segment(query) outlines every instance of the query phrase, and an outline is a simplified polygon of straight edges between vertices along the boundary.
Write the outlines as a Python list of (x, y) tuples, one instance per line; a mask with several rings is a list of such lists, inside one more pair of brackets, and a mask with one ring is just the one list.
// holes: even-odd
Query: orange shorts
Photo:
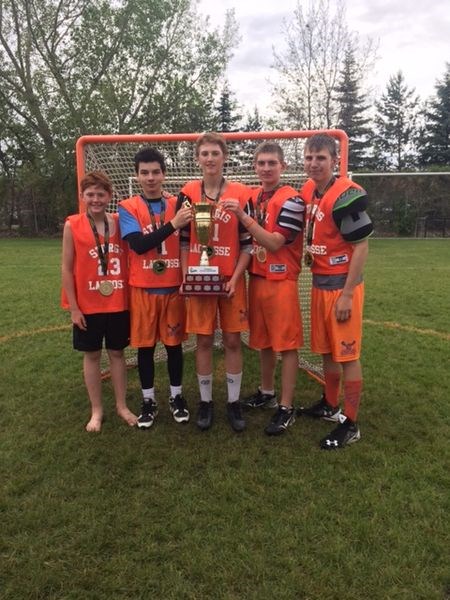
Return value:
[(362, 329), (362, 318), (364, 299), (364, 282), (355, 287), (350, 318), (343, 322), (337, 322), (334, 311), (335, 303), (343, 290), (324, 290), (313, 287), (311, 299), (311, 348), (313, 352), (321, 354), (331, 354), (334, 361), (340, 363), (359, 359), (361, 351)]
[(236, 287), (235, 295), (231, 298), (223, 296), (188, 296), (186, 301), (187, 311), (187, 319), (186, 332), (205, 335), (211, 335), (218, 328), (225, 332), (232, 333), (248, 330), (248, 323), (246, 289), (245, 280), (243, 276)]
[(299, 348), (303, 346), (303, 330), (298, 291), (298, 282), (294, 280), (268, 280), (262, 277), (251, 276), (249, 287), (249, 315), (250, 329), (249, 344), (251, 348), (256, 349), (272, 348), (276, 353)]
[(185, 304), (184, 299), (177, 291), (170, 294), (156, 294), (146, 292), (144, 288), (130, 286), (130, 312), (131, 322), (130, 345), (135, 348), (144, 347), (153, 347), (159, 341), (168, 346), (174, 346), (179, 344), (186, 338), (185, 331)]

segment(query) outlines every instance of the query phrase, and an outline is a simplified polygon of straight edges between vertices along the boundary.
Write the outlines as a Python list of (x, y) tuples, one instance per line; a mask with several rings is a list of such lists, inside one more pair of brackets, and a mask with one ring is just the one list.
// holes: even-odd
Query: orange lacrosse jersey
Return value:
[[(151, 288), (166, 288), (180, 286), (182, 281), (180, 257), (179, 231), (177, 230), (162, 242), (160, 255), (156, 247), (143, 254), (138, 254), (131, 249), (129, 251), (129, 284), (134, 287)], [(138, 222), (141, 227), (142, 233), (146, 234), (153, 232), (153, 226), (147, 202), (140, 196), (135, 196), (120, 202), (120, 207), (130, 213)], [(171, 197), (164, 200), (165, 204), (164, 222), (168, 223), (175, 216), (176, 198)], [(163, 273), (155, 273), (153, 269), (153, 262), (162, 259), (167, 267)], [(154, 213), (154, 222), (158, 228), (161, 223), (161, 215)]]
[[(89, 314), (112, 312), (120, 312), (128, 309), (127, 281), (128, 277), (127, 260), (127, 245), (121, 240), (117, 213), (112, 215), (115, 225), (115, 231), (110, 237), (108, 247), (107, 275), (103, 275), (95, 237), (88, 219), (86, 213), (68, 216), (67, 220), (70, 224), (74, 245), (74, 279), (77, 303), (82, 313)], [(113, 286), (113, 293), (106, 297), (99, 292), (100, 283), (105, 280), (111, 282)], [(63, 290), (62, 297), (62, 307), (68, 309), (69, 307), (66, 296)], [(104, 248), (104, 237), (99, 235), (100, 242)]]
[(339, 177), (320, 199), (314, 197), (315, 183), (311, 179), (306, 182), (302, 188), (300, 194), (307, 204), (307, 213), (308, 217), (307, 232), (312, 220), (312, 243), (307, 245), (307, 250), (315, 257), (310, 270), (316, 274), (344, 274), (348, 272), (354, 246), (343, 238), (333, 218), (333, 209), (338, 198), (344, 193), (351, 188), (363, 190), (359, 185), (344, 177)]
[[(301, 269), (301, 265), (303, 242), (303, 232), (300, 232), (291, 243), (282, 245), (277, 252), (265, 251), (265, 261), (258, 260), (258, 244), (254, 241), (254, 252), (249, 270), (253, 274), (258, 275), (273, 280), (291, 279), (295, 281), (298, 277)], [(299, 193), (293, 188), (289, 186), (281, 186), (269, 200), (266, 208), (264, 229), (269, 232), (273, 232), (277, 226), (277, 220), (285, 202), (291, 198), (299, 196)], [(258, 188), (252, 191), (252, 199), (255, 207), (261, 188)]]
[[(226, 277), (231, 277), (235, 269), (240, 252), (239, 221), (235, 215), (222, 209), (220, 205), (206, 199), (202, 200), (202, 180), (195, 180), (185, 184), (181, 192), (188, 197), (193, 204), (203, 202), (211, 204), (212, 218), (208, 245), (213, 249), (213, 253), (209, 260), (210, 266), (218, 266), (221, 274)], [(244, 185), (237, 182), (227, 182), (220, 197), (220, 201), (228, 198), (238, 199), (242, 208), (246, 206), (251, 194), (250, 190)], [(201, 247), (195, 229), (195, 223), (191, 221), (189, 254), (188, 258), (188, 266), (197, 266), (200, 261)]]

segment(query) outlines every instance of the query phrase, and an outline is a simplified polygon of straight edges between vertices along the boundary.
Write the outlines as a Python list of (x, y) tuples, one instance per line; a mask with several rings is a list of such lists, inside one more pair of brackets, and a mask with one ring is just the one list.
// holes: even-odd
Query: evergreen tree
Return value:
[(238, 103), (234, 96), (234, 94), (230, 89), (228, 81), (225, 81), (217, 104), (215, 108), (215, 130), (219, 132), (229, 132), (238, 130), (238, 125), (242, 117), (238, 111), (239, 107)]
[[(249, 139), (234, 143), (234, 156), (229, 159), (228, 164), (230, 172), (233, 171), (240, 180), (246, 183), (256, 183), (256, 179), (253, 166), (254, 160), (254, 153), (261, 140), (257, 139)], [(242, 130), (250, 133), (262, 131), (263, 127), (263, 123), (257, 106), (255, 106), (252, 113), (247, 113), (245, 122), (243, 126)]]
[(366, 115), (368, 106), (360, 89), (360, 72), (355, 57), (354, 47), (350, 43), (345, 53), (344, 59), (339, 81), (336, 87), (336, 94), (335, 98), (338, 104), (338, 112), (337, 127), (344, 130), (347, 134), (349, 138), (349, 166), (350, 170), (358, 169), (364, 167), (367, 162), (367, 148), (369, 135), (370, 131), (368, 127), (369, 119)]
[(446, 63), (446, 71), (441, 81), (438, 80), (435, 86), (436, 92), (435, 96), (431, 98), (424, 112), (425, 124), (423, 138), (424, 143), (421, 153), (421, 163), (425, 165), (450, 165), (450, 63)]
[(374, 121), (375, 131), (372, 139), (374, 156), (373, 158), (374, 166), (385, 170), (395, 170), (399, 171), (417, 165), (417, 145), (419, 133), (418, 125), (419, 105), (419, 96), (415, 94), (414, 88), (408, 89), (403, 74), (400, 70), (396, 75), (390, 77), (386, 90), (379, 101), (375, 103), (376, 113)]
[(253, 132), (262, 131), (263, 127), (263, 123), (257, 106), (255, 105), (254, 110), (253, 108), (253, 113), (247, 113), (246, 122), (244, 126), (244, 131)]

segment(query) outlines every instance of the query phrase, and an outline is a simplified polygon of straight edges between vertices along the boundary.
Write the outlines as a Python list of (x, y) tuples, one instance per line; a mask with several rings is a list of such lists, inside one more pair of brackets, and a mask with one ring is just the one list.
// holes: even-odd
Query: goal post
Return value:
[[(145, 146), (152, 146), (158, 149), (165, 157), (167, 169), (164, 187), (168, 192), (176, 195), (187, 180), (198, 179), (201, 175), (195, 159), (194, 150), (195, 142), (202, 133), (177, 133), (173, 134), (147, 134), (87, 135), (80, 137), (76, 144), (76, 159), (78, 190), (82, 179), (87, 172), (97, 170), (105, 172), (113, 183), (113, 198), (108, 210), (112, 212), (116, 211), (118, 202), (140, 191), (135, 179), (134, 156), (138, 150)], [(229, 132), (221, 133), (226, 140), (229, 153), (224, 174), (230, 180), (240, 181), (250, 186), (260, 185), (253, 167), (253, 155), (256, 148), (262, 141), (275, 141), (282, 147), (287, 167), (282, 176), (282, 181), (296, 189), (300, 188), (306, 178), (303, 172), (303, 149), (305, 140), (318, 133), (326, 133), (336, 139), (339, 149), (339, 174), (345, 176), (348, 169), (348, 137), (342, 129), (321, 130), (267, 131), (251, 132)], [(299, 289), (304, 328), (305, 347), (299, 352), (299, 366), (319, 380), (323, 379), (320, 357), (311, 354), (309, 348), (310, 304), (311, 276), (309, 269), (303, 268), (299, 280)], [(161, 358), (164, 354), (164, 347), (156, 352), (155, 357)], [(190, 349), (194, 347), (191, 340), (185, 348)], [(85, 210), (80, 200), (79, 211)], [(248, 338), (243, 336), (244, 342)]]

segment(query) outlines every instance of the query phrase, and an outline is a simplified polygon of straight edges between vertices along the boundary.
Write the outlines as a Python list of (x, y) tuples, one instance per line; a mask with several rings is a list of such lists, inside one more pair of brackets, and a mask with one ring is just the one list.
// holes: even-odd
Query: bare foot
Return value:
[(132, 413), (129, 409), (125, 407), (126, 408), (117, 408), (117, 412), (118, 416), (122, 418), (130, 427), (134, 426), (137, 424), (138, 420), (137, 416)]
[(102, 423), (102, 419), (103, 421), (102, 415), (92, 415), (91, 419), (90, 420), (85, 427), (86, 431), (91, 432), (99, 432), (101, 431)]

